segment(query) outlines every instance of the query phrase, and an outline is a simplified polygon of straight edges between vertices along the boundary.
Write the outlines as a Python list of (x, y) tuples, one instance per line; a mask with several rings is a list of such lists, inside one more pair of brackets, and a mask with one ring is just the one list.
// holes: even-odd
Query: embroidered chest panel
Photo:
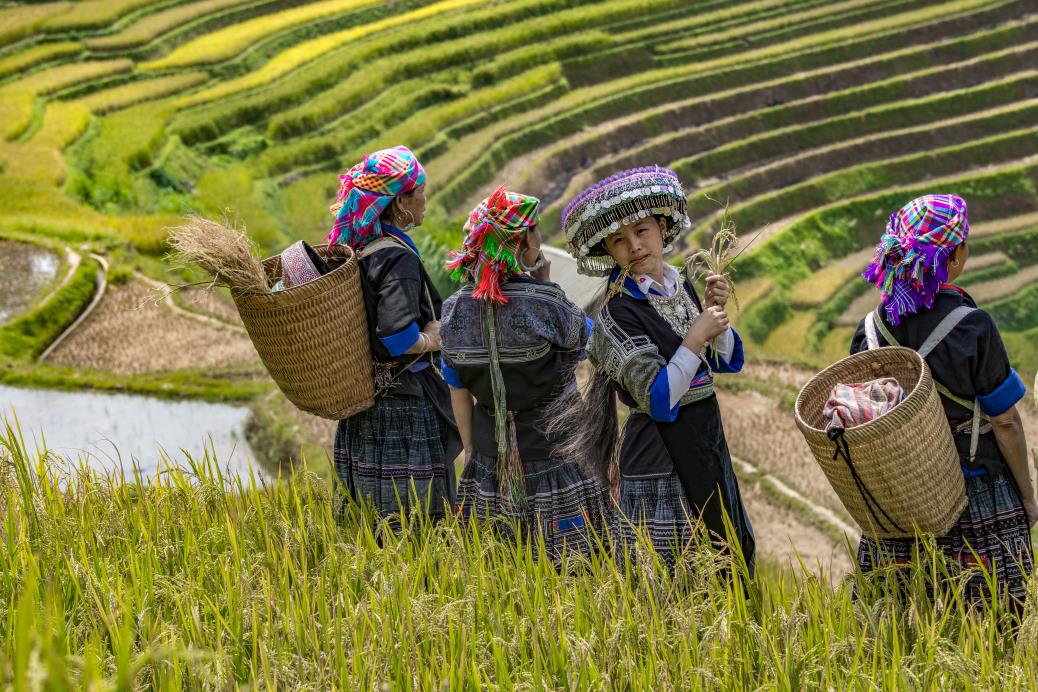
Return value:
[(650, 294), (646, 295), (647, 300), (660, 317), (670, 326), (677, 335), (683, 338), (692, 324), (700, 313), (690, 295), (681, 287), (680, 287), (673, 297), (665, 297)]

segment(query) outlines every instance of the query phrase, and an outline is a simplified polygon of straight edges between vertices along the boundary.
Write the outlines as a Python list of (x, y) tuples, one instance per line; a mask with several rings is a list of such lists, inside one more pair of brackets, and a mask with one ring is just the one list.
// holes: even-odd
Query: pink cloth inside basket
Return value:
[(846, 384), (838, 384), (834, 386), (823, 410), (824, 416), (829, 420), (827, 431), (838, 428), (849, 429), (869, 422), (890, 411), (905, 398), (904, 390), (895, 378), (882, 378), (862, 383)]

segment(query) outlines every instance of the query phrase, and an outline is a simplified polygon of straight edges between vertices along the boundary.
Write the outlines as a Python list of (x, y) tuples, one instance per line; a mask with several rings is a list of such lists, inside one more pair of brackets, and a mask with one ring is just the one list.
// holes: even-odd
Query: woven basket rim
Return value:
[[(317, 294), (323, 293), (326, 285), (339, 280), (344, 272), (352, 271), (357, 259), (357, 253), (348, 246), (341, 246), (348, 254), (342, 263), (327, 273), (307, 282), (273, 292), (269, 288), (267, 292), (247, 291), (239, 293), (237, 297), (253, 303), (267, 303), (273, 300), (286, 303), (297, 302), (292, 299), (305, 300), (311, 297), (306, 295), (310, 293)], [(268, 264), (279, 260), (281, 255), (276, 255), (260, 260), (264, 270), (268, 272)], [(325, 249), (328, 244), (320, 244), (313, 247), (317, 249)]]
[[(899, 352), (920, 364), (919, 375), (910, 391), (904, 399), (884, 415), (892, 413), (910, 402), (928, 396), (928, 391), (921, 385), (929, 378), (927, 364), (917, 351), (904, 347), (887, 346), (860, 352), (846, 356), (827, 367), (812, 377), (802, 388), (796, 399), (794, 410), (797, 422), (803, 429), (825, 435), (827, 430), (810, 425), (802, 414), (802, 407), (805, 403), (807, 392), (820, 380), (832, 371), (855, 361), (867, 362), (894, 352)], [(880, 416), (871, 421), (855, 426), (851, 429), (856, 435), (866, 433), (884, 422)]]

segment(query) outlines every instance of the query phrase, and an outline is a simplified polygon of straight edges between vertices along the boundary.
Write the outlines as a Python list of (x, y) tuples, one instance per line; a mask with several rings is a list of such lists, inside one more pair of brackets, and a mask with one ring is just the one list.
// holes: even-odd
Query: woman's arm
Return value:
[(441, 346), (440, 341), (440, 321), (431, 321), (425, 325), (424, 329), (419, 334), (419, 338), (404, 354), (414, 354), (439, 351)]
[(451, 385), (450, 390), (452, 408), (466, 455), (470, 454), (472, 450), (472, 424), (473, 398), (469, 390), (464, 388), (456, 388)]
[(1015, 405), (1001, 415), (990, 417), (993, 429), (1000, 450), (1018, 487), (1031, 527), (1038, 523), (1038, 502), (1036, 502), (1034, 489), (1028, 464), (1028, 449), (1021, 417)]

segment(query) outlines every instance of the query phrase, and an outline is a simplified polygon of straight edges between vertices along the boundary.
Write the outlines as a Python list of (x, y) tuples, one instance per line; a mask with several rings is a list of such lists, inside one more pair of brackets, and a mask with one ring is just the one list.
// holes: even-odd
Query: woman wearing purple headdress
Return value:
[[(695, 526), (699, 519), (715, 546), (744, 561), (752, 575), (756, 542), (732, 466), (714, 390), (714, 374), (739, 372), (744, 362), (741, 338), (729, 325), (724, 309), (730, 291), (722, 276), (709, 276), (702, 301), (690, 281), (663, 260), (677, 236), (690, 226), (683, 188), (674, 172), (657, 166), (619, 172), (584, 191), (565, 208), (562, 221), (569, 249), (583, 274), (609, 277), (603, 297), (590, 311), (595, 319), (587, 350), (596, 370), (586, 394), (568, 421), (561, 414), (554, 419), (578, 430), (562, 451), (614, 487), (620, 515), (615, 523), (621, 548), (634, 540), (634, 528), (643, 526), (662, 558), (670, 567), (695, 540)], [(617, 445), (617, 396), (631, 411)]]
[(425, 206), (425, 171), (412, 152), (403, 146), (374, 152), (341, 176), (338, 201), (330, 210), (337, 216), (328, 242), (348, 245), (358, 252), (377, 388), (374, 407), (339, 422), (334, 445), (334, 463), (337, 475), (355, 501), (368, 502), (384, 516), (418, 507), (435, 518), (444, 516), (453, 505), (455, 486), (453, 461), (461, 449), (446, 385), (436, 372), (440, 344), (439, 321), (441, 299), (408, 232), (423, 221)]
[[(892, 215), (864, 278), (881, 289), (881, 307), (863, 319), (852, 340), (851, 353), (881, 346), (900, 345), (922, 351), (934, 378), (960, 455), (969, 503), (955, 527), (937, 541), (941, 551), (955, 564), (976, 569), (966, 584), (966, 598), (978, 606), (991, 596), (983, 572), (994, 573), (1000, 597), (1008, 597), (1014, 608), (1022, 607), (1034, 561), (1029, 529), (1038, 521), (1038, 511), (1027, 459), (1027, 445), (1016, 403), (1025, 395), (1025, 386), (1012, 367), (995, 322), (966, 292), (952, 283), (963, 271), (970, 253), (966, 241), (969, 229), (966, 201), (956, 195), (932, 194), (913, 200)], [(914, 539), (875, 540), (862, 536), (857, 558), (864, 573), (883, 565), (911, 562), (916, 546)]]

